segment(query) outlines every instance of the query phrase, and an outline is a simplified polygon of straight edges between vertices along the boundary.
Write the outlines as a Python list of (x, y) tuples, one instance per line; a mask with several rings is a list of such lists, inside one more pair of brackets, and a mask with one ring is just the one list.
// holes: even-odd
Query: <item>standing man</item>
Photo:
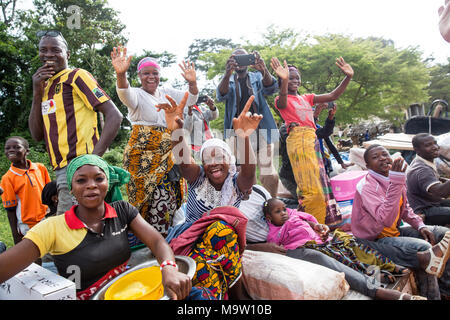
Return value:
[[(70, 56), (67, 43), (60, 31), (38, 31), (37, 36), (41, 38), (39, 44), (39, 57), (43, 65), (39, 68), (33, 76), (33, 99), (31, 111), (29, 117), (29, 126), (33, 139), (37, 141), (45, 140), (47, 151), (56, 176), (58, 195), (58, 205), (57, 214), (61, 214), (70, 209), (73, 204), (73, 199), (68, 189), (66, 175), (66, 169), (69, 161), (80, 155), (90, 153), (102, 156), (118, 133), (123, 116), (108, 96), (89, 72), (80, 68), (72, 69), (68, 68), (68, 60)], [(101, 112), (106, 120), (101, 136), (98, 132), (97, 112)]]
[[(247, 51), (243, 49), (236, 49), (227, 61), (225, 74), (216, 91), (216, 97), (218, 101), (225, 101), (224, 132), (224, 137), (232, 146), (236, 146), (236, 135), (232, 130), (232, 119), (239, 116), (249, 97), (254, 95), (255, 97), (249, 112), (264, 115), (257, 130), (255, 130), (255, 135), (250, 139), (256, 152), (257, 165), (260, 169), (260, 179), (261, 183), (270, 193), (273, 197), (277, 197), (278, 183), (278, 175), (273, 165), (274, 142), (278, 137), (278, 130), (272, 114), (264, 96), (275, 94), (278, 90), (278, 82), (269, 72), (263, 60), (260, 56), (258, 52), (254, 52), (255, 58), (255, 62), (253, 66), (257, 71), (255, 72), (248, 72), (248, 66), (240, 65), (236, 62), (235, 57), (241, 55), (248, 55)], [(272, 133), (277, 133), (276, 136)]]
[(439, 146), (435, 138), (427, 133), (419, 133), (413, 137), (412, 143), (416, 156), (407, 170), (407, 196), (410, 204), (415, 213), (420, 213), (425, 215), (425, 223), (429, 225), (436, 225), (445, 226), (450, 225), (450, 181), (442, 182), (440, 178), (433, 160), (439, 157)]

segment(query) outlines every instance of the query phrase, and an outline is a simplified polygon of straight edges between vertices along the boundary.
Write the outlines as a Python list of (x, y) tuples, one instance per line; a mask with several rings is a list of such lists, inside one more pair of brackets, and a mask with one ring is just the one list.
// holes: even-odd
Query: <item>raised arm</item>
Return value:
[(264, 86), (267, 87), (271, 86), (273, 83), (273, 79), (270, 74), (266, 66), (264, 61), (260, 56), (259, 52), (256, 51), (252, 53), (255, 55), (255, 64), (253, 67), (257, 70), (263, 75), (263, 79), (262, 81)]
[(289, 77), (289, 69), (287, 65), (287, 63), (284, 59), (284, 66), (282, 66), (278, 59), (274, 56), (271, 60), (271, 66), (272, 68), (280, 79), (281, 79), (280, 88), (279, 98), (277, 102), (277, 108), (282, 109), (286, 108), (287, 104), (288, 85)]
[(354, 74), (352, 67), (347, 63), (345, 61), (342, 57), (336, 59), (336, 64), (342, 71), (346, 76), (343, 80), (332, 92), (324, 94), (319, 95), (315, 95), (314, 100), (314, 104), (324, 102), (328, 102), (336, 100), (343, 94), (352, 78)]
[(165, 112), (165, 116), (167, 127), (172, 133), (172, 149), (175, 159), (175, 163), (179, 165), (182, 176), (186, 179), (188, 183), (196, 180), (200, 172), (200, 167), (195, 162), (191, 155), (191, 150), (187, 144), (184, 136), (183, 123), (184, 125), (183, 116), (183, 112), (188, 96), (188, 91), (186, 93), (178, 106), (174, 99), (167, 95), (166, 96), (170, 103), (163, 103), (165, 104), (156, 105), (157, 111), (164, 110)]
[(219, 93), (223, 96), (227, 94), (229, 90), (229, 80), (234, 71), (237, 67), (237, 64), (235, 60), (233, 54), (227, 61), (226, 66), (226, 70), (224, 76), (220, 82), (218, 88)]
[(116, 72), (117, 82), (117, 87), (123, 89), (128, 88), (129, 84), (127, 80), (126, 73), (130, 66), (132, 56), (127, 56), (127, 48), (119, 46), (120, 47), (114, 47), (111, 53), (111, 61), (114, 68)]
[(183, 61), (182, 64), (179, 64), (180, 69), (181, 67), (182, 72), (181, 74), (186, 81), (188, 82), (189, 88), (189, 92), (193, 95), (197, 95), (199, 91), (198, 91), (196, 75), (195, 67), (194, 62), (189, 62), (189, 60), (187, 61)]
[(263, 116), (256, 114), (251, 114), (249, 111), (252, 103), (255, 97), (251, 95), (238, 118), (233, 118), (233, 127), (237, 136), (237, 155), (238, 163), (242, 166), (237, 178), (237, 185), (242, 192), (245, 192), (251, 189), (256, 182), (256, 158), (250, 142), (250, 136), (258, 127), (259, 122), (262, 120)]

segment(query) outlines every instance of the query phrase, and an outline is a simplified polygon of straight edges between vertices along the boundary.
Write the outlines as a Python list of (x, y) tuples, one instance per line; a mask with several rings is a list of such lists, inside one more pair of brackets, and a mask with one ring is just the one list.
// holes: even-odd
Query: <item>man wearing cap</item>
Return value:
[[(128, 118), (132, 125), (131, 135), (124, 152), (123, 168), (130, 172), (131, 178), (127, 186), (128, 201), (138, 209), (143, 218), (165, 237), (168, 229), (172, 224), (174, 214), (181, 205), (183, 197), (183, 182), (173, 162), (171, 133), (167, 128), (164, 110), (158, 111), (157, 106), (170, 102), (165, 96), (170, 96), (179, 104), (187, 91), (178, 90), (168, 86), (159, 86), (160, 80), (160, 67), (157, 60), (151, 57), (146, 57), (140, 60), (137, 67), (138, 77), (142, 87), (131, 87), (127, 79), (126, 73), (129, 68), (132, 57), (127, 55), (127, 49), (121, 46), (113, 48), (111, 54), (112, 64), (116, 72), (116, 90), (120, 100), (128, 109)], [(188, 92), (187, 105), (195, 104), (198, 96), (195, 67), (193, 63), (183, 62), (180, 66), (182, 75), (188, 84)]]
[[(60, 32), (51, 30), (38, 32), (39, 41), (39, 57), (43, 65), (33, 74), (33, 100), (29, 118), (29, 126), (33, 139), (37, 141), (45, 140), (47, 151), (56, 176), (58, 192), (58, 205), (57, 214), (61, 214), (70, 209), (74, 202), (73, 198), (69, 192), (66, 180), (66, 167), (71, 160), (80, 155), (92, 153), (102, 156), (117, 135), (123, 116), (112, 101), (89, 72), (79, 68), (72, 69), (67, 66), (70, 55), (66, 41)], [(97, 112), (101, 112), (104, 117), (104, 126), (100, 135), (98, 129)]]

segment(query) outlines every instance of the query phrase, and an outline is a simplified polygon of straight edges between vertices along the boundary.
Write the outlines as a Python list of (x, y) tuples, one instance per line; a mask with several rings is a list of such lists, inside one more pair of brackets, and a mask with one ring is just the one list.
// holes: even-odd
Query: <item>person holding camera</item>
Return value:
[[(212, 132), (209, 126), (209, 122), (218, 118), (219, 112), (214, 103), (214, 100), (207, 95), (199, 97), (196, 104), (191, 105), (184, 109), (184, 124), (183, 128), (190, 133), (190, 144), (193, 151), (194, 159), (200, 161), (201, 161), (199, 154), (203, 142), (214, 137)], [(207, 104), (206, 108), (203, 104)]]
[(342, 95), (354, 74), (352, 67), (341, 57), (336, 60), (336, 64), (346, 76), (332, 92), (318, 95), (314, 94), (299, 95), (298, 90), (301, 84), (300, 71), (294, 65), (287, 65), (285, 60), (283, 66), (275, 56), (271, 60), (271, 66), (278, 76), (280, 84), (280, 94), (275, 100), (275, 106), (279, 111), (286, 125), (288, 134), (286, 141), (286, 147), (297, 185), (297, 193), (299, 204), (303, 211), (310, 213), (322, 224), (330, 224), (338, 222), (342, 219), (339, 210), (338, 206), (333, 194), (329, 178), (326, 173), (320, 149), (320, 144), (316, 132), (317, 128), (314, 118), (314, 112), (312, 105), (329, 102), (336, 100)]
[[(256, 150), (256, 159), (260, 172), (259, 178), (262, 184), (270, 193), (273, 197), (277, 197), (278, 187), (278, 175), (273, 165), (274, 142), (278, 137), (278, 129), (269, 107), (265, 99), (266, 96), (275, 94), (278, 90), (278, 82), (269, 72), (264, 61), (257, 52), (250, 54), (244, 49), (240, 48), (235, 50), (227, 61), (225, 73), (216, 90), (216, 100), (225, 102), (224, 129), (224, 137), (233, 148), (241, 148), (236, 143), (236, 134), (233, 130), (232, 120), (238, 117), (250, 96), (254, 95), (255, 97), (249, 112), (253, 114), (261, 114), (263, 117), (257, 129), (250, 139), (253, 149)], [(253, 72), (247, 71), (249, 66), (257, 70)]]

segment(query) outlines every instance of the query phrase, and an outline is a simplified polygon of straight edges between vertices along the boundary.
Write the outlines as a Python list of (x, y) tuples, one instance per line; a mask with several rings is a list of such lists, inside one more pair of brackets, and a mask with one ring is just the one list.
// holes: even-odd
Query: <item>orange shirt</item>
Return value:
[(1, 195), (4, 208), (11, 208), (16, 207), (16, 214), (19, 222), (27, 224), (30, 228), (43, 219), (46, 213), (47, 206), (42, 204), (41, 199), (42, 188), (51, 181), (49, 174), (45, 166), (39, 163), (34, 163), (27, 159), (30, 168), (27, 170), (16, 168), (11, 164), (10, 168), (1, 179), (1, 186), (5, 192)]
[(385, 227), (380, 234), (379, 233), (378, 239), (386, 237), (397, 237), (401, 234), (400, 233), (397, 226), (398, 226), (398, 221), (400, 216), (401, 208), (403, 204), (403, 197), (401, 197), (400, 200), (398, 214), (393, 224), (389, 227)]

